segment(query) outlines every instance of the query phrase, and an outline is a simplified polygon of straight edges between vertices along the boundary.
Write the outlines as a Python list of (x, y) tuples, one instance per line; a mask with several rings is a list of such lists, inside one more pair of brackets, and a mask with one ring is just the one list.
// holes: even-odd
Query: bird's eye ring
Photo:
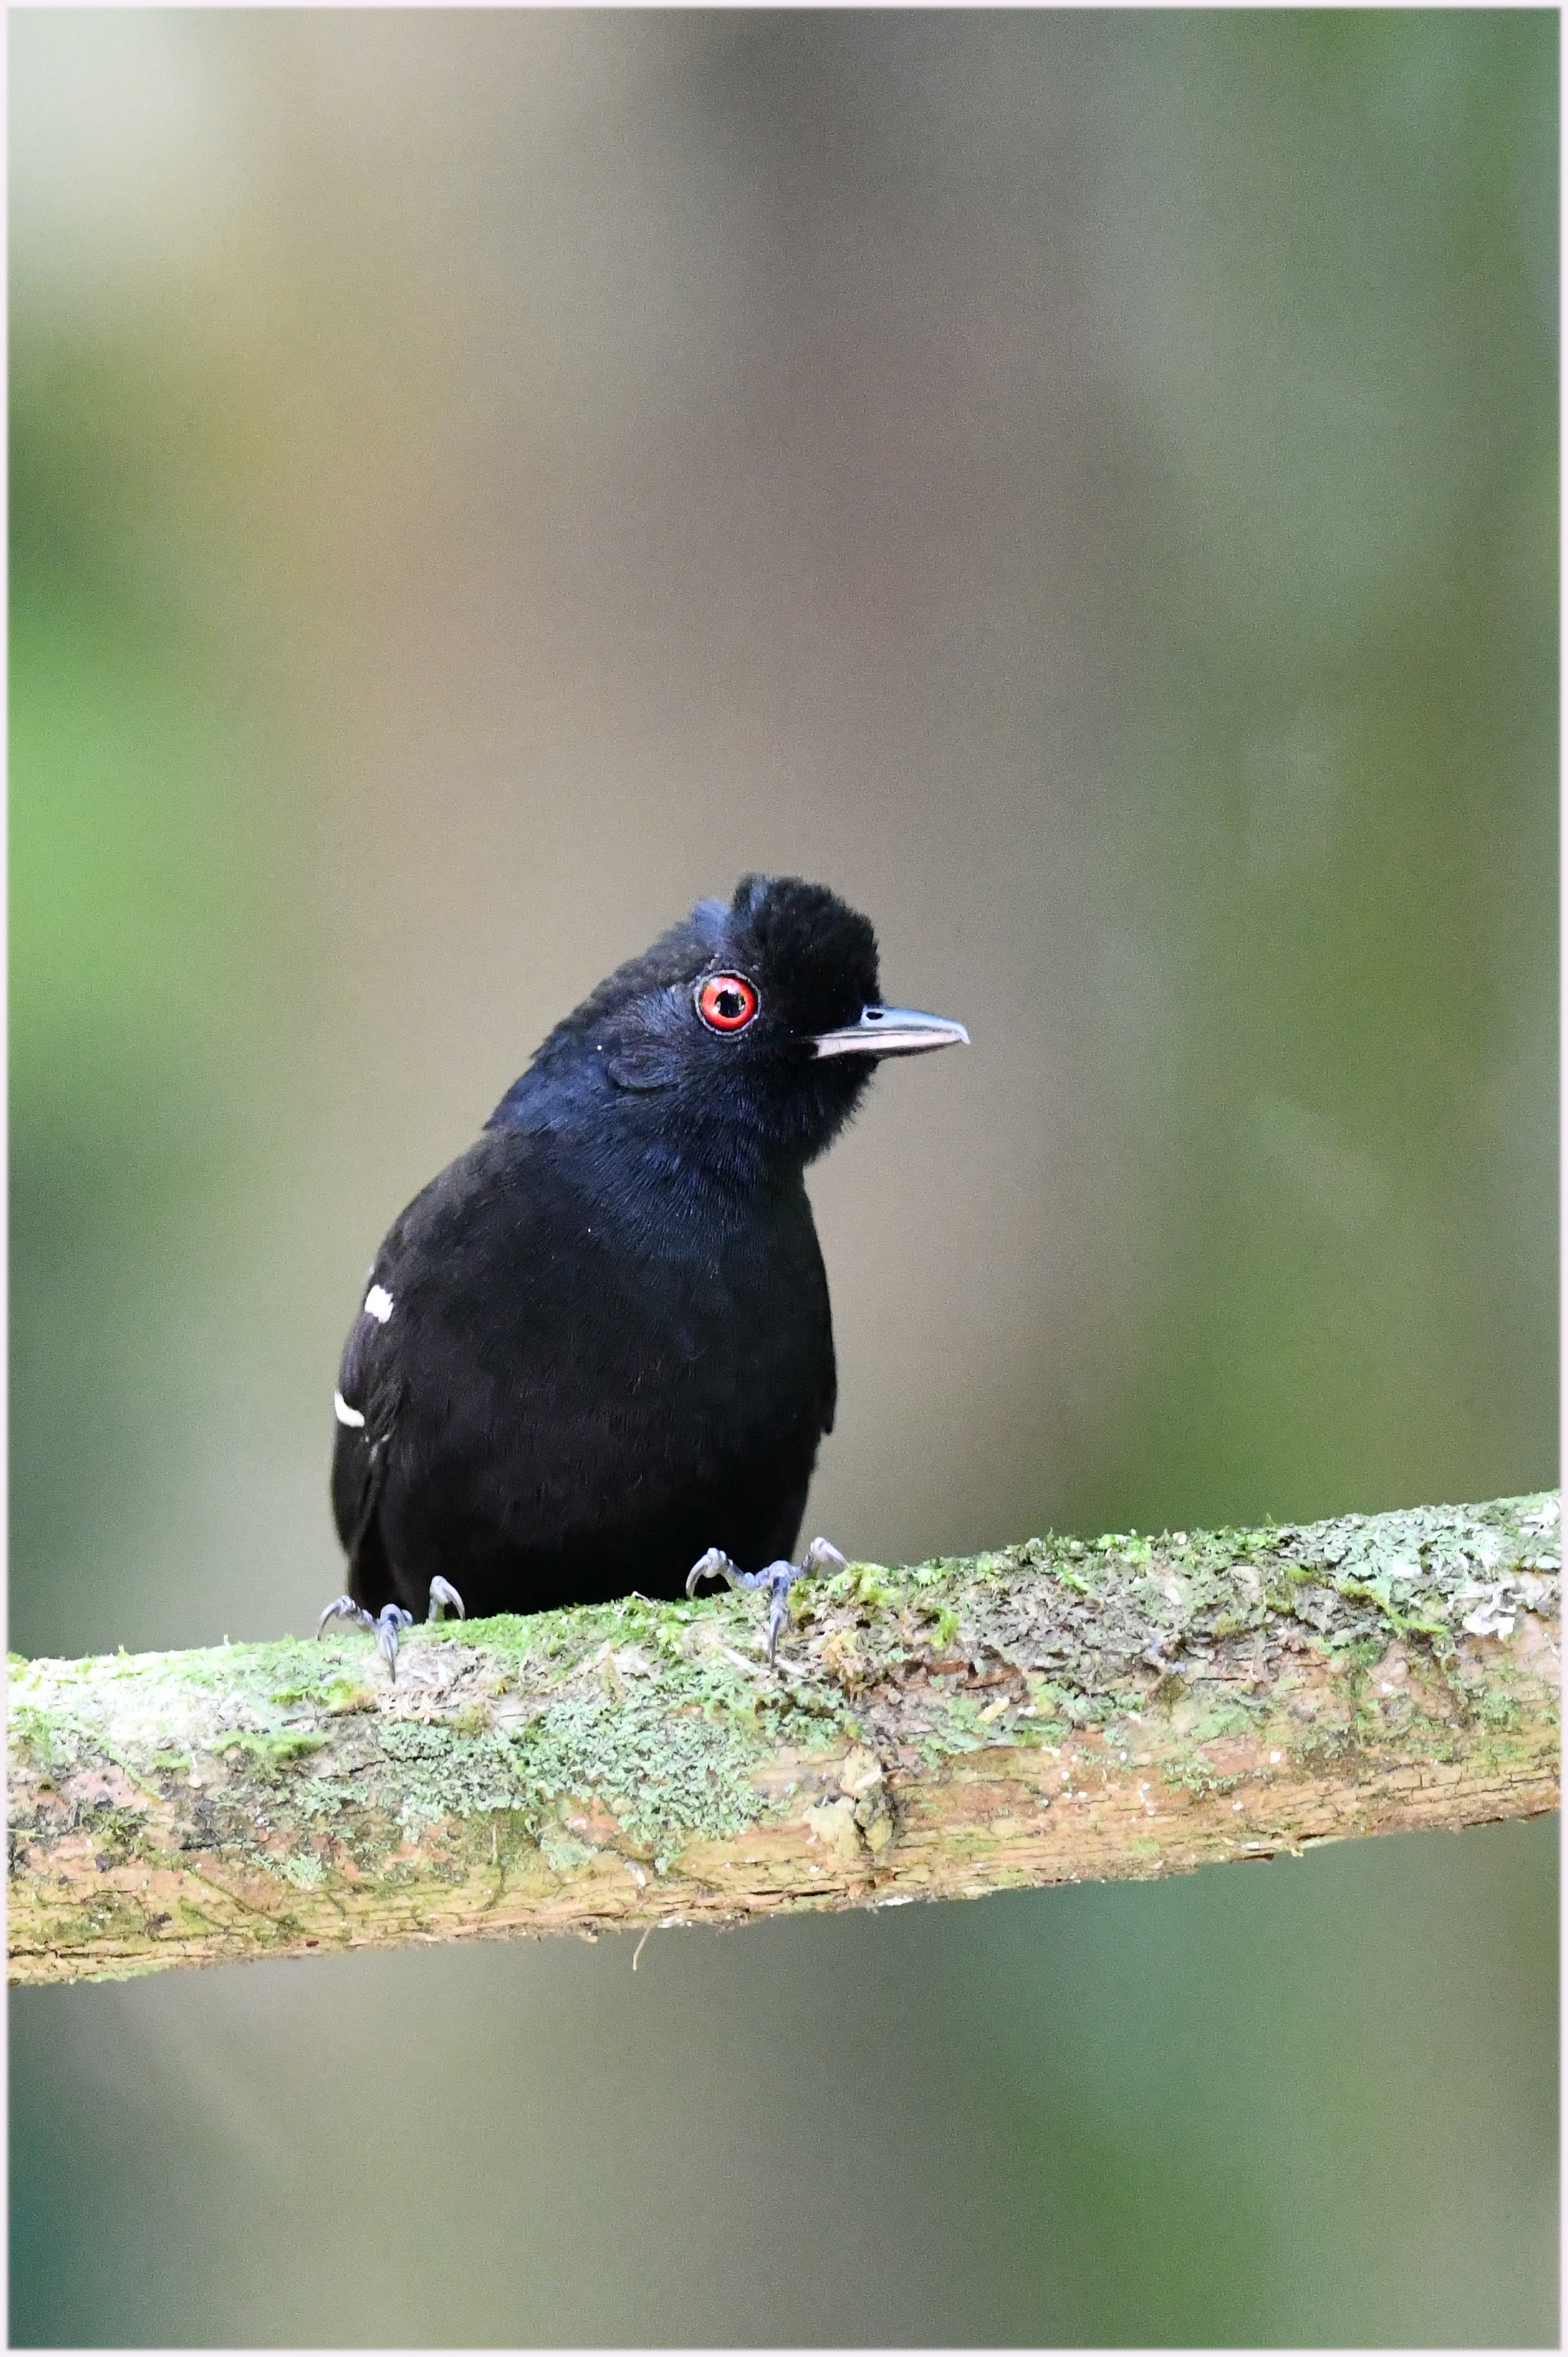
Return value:
[(722, 1033), (736, 1033), (746, 1028), (759, 1012), (759, 996), (753, 984), (738, 974), (723, 973), (707, 976), (697, 988), (695, 1003), (698, 1015), (709, 1028)]

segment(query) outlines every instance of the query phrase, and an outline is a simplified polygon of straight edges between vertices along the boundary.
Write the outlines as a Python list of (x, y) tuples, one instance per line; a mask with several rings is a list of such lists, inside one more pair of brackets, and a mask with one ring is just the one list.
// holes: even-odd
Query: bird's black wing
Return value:
[(390, 1297), (372, 1269), (364, 1302), (345, 1342), (334, 1405), (337, 1427), (331, 1480), (332, 1506), (339, 1538), (349, 1559), (352, 1590), (361, 1602), (371, 1600), (361, 1593), (361, 1571), (371, 1573), (368, 1553), (380, 1550), (374, 1514), (396, 1426), (402, 1389), (383, 1304), (390, 1304)]
[[(351, 1595), (360, 1604), (376, 1609), (397, 1598), (399, 1586), (383, 1531), (389, 1500), (413, 1462), (427, 1485), (433, 1453), (471, 1387), (470, 1345), (489, 1309), (507, 1296), (481, 1250), (487, 1221), (519, 1161), (516, 1140), (488, 1134), (421, 1191), (392, 1226), (369, 1273), (360, 1308), (344, 1345), (335, 1401), (337, 1427), (330, 1486), (335, 1523), (349, 1561)], [(520, 1223), (507, 1217), (501, 1229), (514, 1234)]]

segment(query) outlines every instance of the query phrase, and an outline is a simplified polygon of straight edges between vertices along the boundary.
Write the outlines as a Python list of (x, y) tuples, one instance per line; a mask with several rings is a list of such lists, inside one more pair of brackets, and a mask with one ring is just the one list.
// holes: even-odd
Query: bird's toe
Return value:
[(439, 1621), (448, 1609), (460, 1620), (467, 1618), (461, 1596), (456, 1588), (440, 1575), (433, 1576), (429, 1585), (429, 1605), (427, 1619), (431, 1621)]
[(374, 1617), (348, 1594), (342, 1594), (329, 1603), (318, 1619), (317, 1639), (324, 1633), (328, 1622), (335, 1618), (349, 1620), (367, 1628), (374, 1628)]
[(789, 1589), (800, 1574), (795, 1566), (787, 1564), (776, 1566), (768, 1583), (771, 1593), (766, 1632), (767, 1657), (770, 1667), (774, 1664), (779, 1634), (788, 1618)]

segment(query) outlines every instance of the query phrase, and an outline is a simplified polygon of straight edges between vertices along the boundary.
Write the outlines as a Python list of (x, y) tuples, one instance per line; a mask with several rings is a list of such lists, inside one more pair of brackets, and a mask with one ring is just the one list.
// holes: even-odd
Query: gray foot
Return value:
[(710, 1548), (693, 1567), (686, 1579), (686, 1595), (693, 1596), (700, 1580), (723, 1577), (736, 1592), (768, 1589), (770, 1600), (767, 1630), (768, 1661), (773, 1664), (778, 1636), (787, 1616), (789, 1591), (799, 1578), (846, 1568), (846, 1559), (829, 1542), (819, 1536), (813, 1540), (798, 1566), (781, 1558), (759, 1572), (743, 1572), (721, 1548)]
[[(346, 1593), (334, 1599), (320, 1616), (317, 1633), (319, 1639), (330, 1619), (338, 1618), (350, 1620), (374, 1632), (378, 1650), (388, 1663), (389, 1676), (395, 1682), (395, 1664), (402, 1631), (413, 1625), (413, 1614), (399, 1605), (389, 1603), (375, 1616)], [(439, 1621), (447, 1609), (453, 1609), (460, 1620), (465, 1617), (462, 1600), (456, 1589), (438, 1575), (430, 1581), (428, 1620)]]

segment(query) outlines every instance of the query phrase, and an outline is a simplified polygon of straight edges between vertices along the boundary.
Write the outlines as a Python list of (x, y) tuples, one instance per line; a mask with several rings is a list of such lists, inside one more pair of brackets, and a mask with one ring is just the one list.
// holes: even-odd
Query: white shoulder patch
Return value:
[(392, 1297), (381, 1285), (372, 1285), (368, 1293), (363, 1305), (363, 1311), (384, 1324), (391, 1318), (393, 1307)]
[(340, 1392), (334, 1391), (334, 1408), (337, 1418), (343, 1426), (354, 1428), (362, 1428), (365, 1424), (365, 1415), (346, 1403)]

